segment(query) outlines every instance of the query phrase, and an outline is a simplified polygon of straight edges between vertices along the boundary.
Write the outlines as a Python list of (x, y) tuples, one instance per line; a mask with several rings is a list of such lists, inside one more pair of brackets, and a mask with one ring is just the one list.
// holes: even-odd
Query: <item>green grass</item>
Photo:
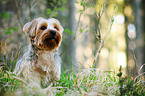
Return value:
[(52, 96), (85, 96), (83, 95), (89, 96), (94, 95), (92, 96), (101, 95), (106, 95), (111, 96), (109, 95), (114, 95), (118, 96), (118, 95), (122, 96), (124, 95), (131, 96), (129, 95), (140, 96), (144, 96), (145, 94), (145, 85), (142, 81), (141, 79), (134, 81), (134, 79), (130, 79), (129, 77), (122, 77), (122, 73), (120, 70), (118, 74), (114, 74), (116, 73), (110, 71), (106, 72), (100, 70), (88, 69), (83, 69), (78, 72), (74, 73), (74, 72), (69, 73), (67, 72), (62, 73), (61, 76), (60, 80), (58, 81), (54, 84), (50, 84), (47, 88), (43, 89), (35, 87), (36, 86), (30, 85), (28, 84), (24, 81), (8, 70), (3, 70), (7, 66), (2, 66), (1, 64), (0, 71), (0, 92), (1, 96), (5, 95), (6, 96), (13, 95), (13, 96), (22, 94), (25, 96), (47, 96), (45, 95)]
[(5, 70), (7, 69), (5, 65), (0, 65), (0, 94), (3, 95), (8, 91), (8, 90), (13, 91), (17, 88), (18, 88), (19, 85), (18, 84), (19, 81), (15, 78), (14, 79), (15, 75), (16, 74), (11, 74), (13, 73), (9, 71), (11, 70)]

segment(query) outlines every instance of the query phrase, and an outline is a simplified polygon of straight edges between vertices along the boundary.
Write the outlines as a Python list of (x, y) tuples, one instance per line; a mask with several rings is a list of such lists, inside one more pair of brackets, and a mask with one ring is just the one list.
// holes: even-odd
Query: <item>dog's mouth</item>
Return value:
[(56, 38), (56, 36), (48, 36), (48, 39), (47, 36), (45, 40), (57, 39)]
[(42, 40), (42, 44), (41, 42), (42, 46), (43, 51), (44, 50), (51, 51), (57, 48), (58, 47), (59, 47), (61, 41), (61, 37), (59, 33), (56, 33), (56, 35), (47, 34), (45, 35), (44, 36)]
[(52, 46), (56, 46), (54, 45), (58, 44), (58, 42), (56, 38), (55, 37), (52, 37), (44, 39), (44, 42), (43, 40), (44, 44), (43, 42), (44, 46), (47, 48), (48, 48)]

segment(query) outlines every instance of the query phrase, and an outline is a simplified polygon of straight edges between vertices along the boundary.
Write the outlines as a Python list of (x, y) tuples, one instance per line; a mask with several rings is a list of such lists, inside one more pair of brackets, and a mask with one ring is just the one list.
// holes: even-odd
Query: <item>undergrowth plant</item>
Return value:
[(131, 78), (126, 76), (122, 76), (122, 68), (120, 65), (119, 72), (117, 75), (119, 78), (119, 85), (120, 85), (119, 89), (119, 93), (117, 93), (121, 95), (119, 96), (126, 96), (124, 95), (131, 96), (144, 96), (145, 94), (145, 88), (144, 90), (145, 86), (145, 81), (144, 83), (143, 79), (137, 79), (139, 80), (131, 79)]
[(1, 96), (3, 96), (8, 90), (13, 91), (18, 88), (19, 84), (18, 83), (19, 81), (15, 78), (12, 76), (17, 76), (15, 74), (11, 73), (11, 71), (6, 68), (7, 67), (0, 64), (0, 92)]
[(3, 41), (1, 41), (0, 46), (0, 94), (2, 94), (2, 95), (9, 90), (13, 91), (17, 88), (19, 84), (17, 83), (20, 81), (15, 78), (17, 76), (11, 72), (13, 71), (13, 70), (18, 59), (20, 52), (21, 45), (20, 47), (20, 44), (16, 51), (12, 50), (11, 53), (11, 54), (7, 52), (7, 40)]

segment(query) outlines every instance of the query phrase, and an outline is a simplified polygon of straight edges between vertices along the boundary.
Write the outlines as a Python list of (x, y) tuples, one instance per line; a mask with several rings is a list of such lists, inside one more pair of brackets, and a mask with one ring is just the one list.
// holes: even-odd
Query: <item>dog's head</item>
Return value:
[(60, 46), (60, 45), (62, 38), (63, 27), (60, 24), (58, 20), (53, 18), (47, 19), (42, 18), (38, 18), (36, 19), (35, 19), (32, 21), (25, 24), (23, 28), (23, 31), (27, 33), (30, 39), (31, 44), (35, 46), (38, 49), (42, 50), (51, 51), (55, 49)]

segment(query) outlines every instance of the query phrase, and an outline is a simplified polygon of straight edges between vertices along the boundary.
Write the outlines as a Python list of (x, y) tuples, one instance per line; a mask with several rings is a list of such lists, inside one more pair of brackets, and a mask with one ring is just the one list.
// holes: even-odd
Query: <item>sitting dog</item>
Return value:
[(22, 77), (27, 81), (35, 82), (42, 86), (42, 87), (46, 87), (51, 82), (53, 82), (60, 79), (61, 67), (60, 61), (61, 61), (60, 57), (58, 55), (58, 48), (60, 45), (62, 40), (62, 36), (63, 28), (60, 24), (58, 20), (53, 18), (47, 19), (41, 18), (37, 18), (32, 21), (25, 24), (23, 28), (23, 31), (26, 32), (30, 40), (30, 43), (28, 47), (28, 50), (18, 62), (17, 62), (14, 73), (21, 77)]

